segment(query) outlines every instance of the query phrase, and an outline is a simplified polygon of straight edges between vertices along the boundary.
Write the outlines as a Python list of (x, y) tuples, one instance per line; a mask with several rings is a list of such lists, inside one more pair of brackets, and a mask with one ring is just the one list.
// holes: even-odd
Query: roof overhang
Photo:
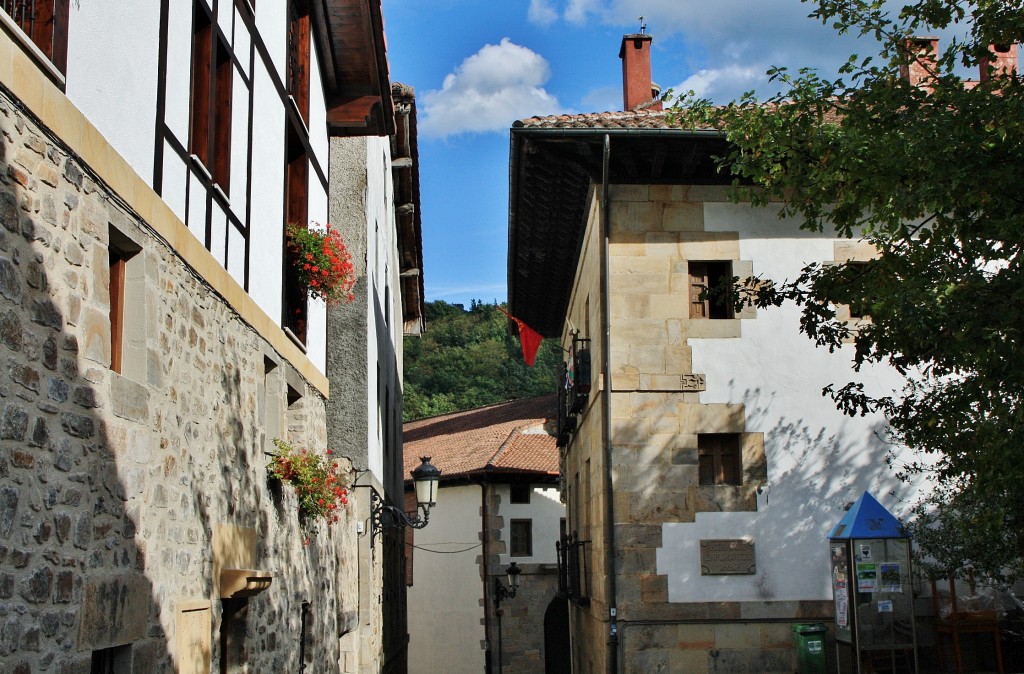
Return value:
[(410, 336), (420, 336), (424, 328), (424, 296), (422, 234), (420, 206), (418, 140), (415, 97), (412, 87), (396, 83), (391, 86), (395, 111), (396, 131), (391, 137), (395, 214), (398, 242), (399, 272), (403, 318), (403, 334)]
[(328, 129), (332, 135), (351, 136), (386, 136), (394, 133), (395, 125), (381, 0), (309, 0), (313, 37), (318, 48), (326, 91)]
[(511, 313), (546, 337), (560, 337), (576, 272), (593, 191), (602, 186), (605, 136), (609, 143), (609, 184), (721, 184), (731, 182), (731, 176), (723, 176), (716, 168), (715, 157), (724, 155), (728, 147), (723, 132), (664, 128), (560, 128), (519, 126), (511, 129), (508, 270), (508, 294)]

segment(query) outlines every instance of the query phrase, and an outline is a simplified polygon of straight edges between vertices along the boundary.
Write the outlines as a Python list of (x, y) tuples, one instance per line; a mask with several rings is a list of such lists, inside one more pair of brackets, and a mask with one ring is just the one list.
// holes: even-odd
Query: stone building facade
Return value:
[[(778, 219), (778, 209), (732, 202), (728, 176), (718, 175), (713, 157), (725, 154), (725, 137), (715, 132), (677, 127), (649, 96), (626, 111), (521, 120), (512, 129), (509, 275), (510, 311), (545, 336), (560, 338), (575, 373), (591, 372), (587, 394), (573, 378), (562, 403), (559, 437), (569, 530), (577, 534), (578, 555), (567, 563), (582, 579), (572, 595), (570, 613), (574, 672), (792, 672), (796, 665), (792, 624), (832, 620), (832, 602), (826, 533), (864, 490), (891, 497), (893, 511), (911, 501), (913, 492), (889, 471), (885, 459), (895, 449), (881, 440), (884, 418), (845, 418), (820, 391), (826, 384), (857, 379), (873, 390), (892, 390), (900, 378), (881, 367), (852, 372), (850, 353), (819, 350), (800, 333), (797, 308), (737, 312), (703, 292), (723, 279), (761, 275), (777, 280), (794, 277), (806, 263), (867, 259), (873, 252), (863, 244), (800, 231), (797, 223)], [(651, 35), (625, 35), (620, 50), (627, 76), (646, 72), (644, 83), (624, 82), (625, 92), (651, 91), (650, 70), (625, 61), (649, 57)]]
[[(0, 669), (13, 672), (361, 672), (382, 670), (381, 561), (356, 523), (368, 518), (369, 497), (355, 489), (333, 526), (301, 520), (294, 490), (267, 478), (274, 438), (323, 454), (327, 451), (330, 390), (326, 306), (292, 294), (284, 256), (284, 224), (295, 219), (327, 222), (329, 137), (373, 136), (364, 142), (380, 165), (370, 178), (375, 190), (391, 192), (390, 136), (395, 130), (379, 2), (286, 3), (275, 6), (197, 1), (130, 5), (56, 3), (55, 30), (45, 41), (25, 31), (18, 18), (0, 11), (0, 331), (0, 581)], [(397, 240), (393, 210), (370, 222), (367, 212), (341, 223), (348, 233), (379, 227), (386, 258), (400, 245), (415, 260), (419, 238)], [(358, 76), (329, 59), (331, 42), (340, 39), (367, 52)], [(200, 104), (191, 73), (209, 45), (213, 98), (209, 111)], [(189, 154), (196, 120), (208, 111), (211, 134), (226, 134), (202, 156)], [(96, 50), (114, 31), (133, 62), (116, 71)], [(373, 279), (391, 313), (403, 306), (395, 263), (389, 276)], [(355, 479), (358, 452), (335, 453), (340, 470)], [(354, 111), (341, 99), (349, 85), (371, 92)]]
[[(269, 434), (315, 450), (325, 449), (324, 397), (235, 307), (97, 174), (5, 91), (0, 103), (4, 155), (1, 265), (4, 272), (4, 324), (3, 431), (0, 595), (4, 605), (2, 656), (14, 672), (90, 672), (94, 659), (106, 657), (134, 672), (210, 671), (209, 658), (225, 658), (224, 626), (255, 632), (245, 643), (246, 661), (257, 670), (281, 669), (295, 663), (303, 631), (309, 643), (304, 655), (311, 669), (325, 671), (338, 661), (337, 627), (351, 607), (355, 577), (343, 551), (354, 544), (352, 528), (344, 525), (313, 535), (305, 546), (294, 495), (288, 488), (276, 495), (268, 490), (266, 444)], [(120, 373), (111, 369), (109, 248), (126, 240), (136, 245), (128, 282), (137, 323), (128, 330), (133, 352)], [(256, 569), (274, 580), (258, 598), (221, 600), (219, 586), (226, 568)], [(243, 604), (227, 617), (225, 603)]]
[[(413, 467), (418, 456), (428, 456), (442, 472), (442, 483), (429, 525), (411, 535), (409, 605), (410, 648), (419, 655), (408, 664), (410, 674), (444, 671), (452, 674), (568, 672), (568, 605), (559, 582), (556, 548), (566, 513), (557, 489), (558, 461), (550, 415), (554, 412), (554, 396), (526, 399), (405, 423), (406, 467)], [(498, 597), (497, 583), (508, 589), (506, 572), (513, 561), (521, 570), (519, 587), (514, 597)]]

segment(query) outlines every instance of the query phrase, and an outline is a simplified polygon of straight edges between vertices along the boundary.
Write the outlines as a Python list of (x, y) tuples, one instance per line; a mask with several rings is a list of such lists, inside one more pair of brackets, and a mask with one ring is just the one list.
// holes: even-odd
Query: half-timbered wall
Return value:
[[(285, 181), (285, 139), (289, 125), (297, 129), (308, 160), (307, 219), (312, 222), (327, 223), (327, 132), (323, 85), (316, 46), (310, 42), (308, 125), (290, 100), (287, 87), (288, 18), (286, 2), (261, 3), (256, 11), (246, 1), (164, 0), (158, 3), (72, 3), (69, 21), (67, 95), (138, 174), (150, 184), (201, 243), (271, 317), (282, 318)], [(195, 32), (202, 21), (211, 22), (213, 59), (229, 60), (226, 69), (215, 68), (214, 78), (230, 72), (230, 110), (225, 137), (214, 139), (213, 156), (204, 160), (194, 151), (194, 99), (197, 55)], [(309, 303), (307, 349), (311, 359), (323, 370), (325, 366), (325, 307), (317, 302)], [(216, 161), (227, 167), (219, 182)], [(213, 97), (225, 87), (213, 86)], [(216, 109), (225, 114), (222, 100)]]

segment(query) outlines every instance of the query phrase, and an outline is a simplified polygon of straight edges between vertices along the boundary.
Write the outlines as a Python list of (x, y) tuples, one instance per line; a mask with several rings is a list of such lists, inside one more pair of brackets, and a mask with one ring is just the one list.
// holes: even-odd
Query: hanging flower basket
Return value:
[(292, 269), (298, 282), (305, 287), (310, 297), (324, 299), (330, 304), (353, 301), (354, 296), (352, 291), (357, 279), (351, 257), (338, 230), (327, 224), (324, 230), (312, 229), (294, 224), (289, 224), (286, 229), (288, 250), (292, 264)]
[(339, 470), (338, 463), (331, 458), (332, 450), (328, 449), (324, 455), (314, 453), (304, 448), (296, 448), (281, 439), (273, 439), (278, 451), (272, 457), (268, 467), (269, 475), (291, 485), (294, 489), (299, 500), (300, 515), (306, 520), (315, 521), (322, 518), (328, 525), (338, 521), (340, 510), (348, 504), (347, 476)]

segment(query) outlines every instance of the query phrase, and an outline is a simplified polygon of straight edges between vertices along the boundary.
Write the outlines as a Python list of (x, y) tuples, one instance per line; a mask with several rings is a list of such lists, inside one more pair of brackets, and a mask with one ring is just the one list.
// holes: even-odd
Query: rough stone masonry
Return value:
[[(221, 657), (244, 656), (252, 671), (297, 671), (300, 638), (304, 636), (307, 671), (325, 671), (339, 661), (337, 617), (349, 609), (338, 587), (356, 587), (354, 526), (311, 532), (299, 526), (294, 496), (287, 487), (276, 502), (266, 480), (268, 428), (295, 443), (322, 451), (325, 443), (324, 399), (297, 377), (284, 359), (85, 166), (8, 94), (0, 89), (0, 508), (0, 661), (3, 672), (89, 673), (94, 658), (107, 658), (123, 672), (218, 671)], [(217, 594), (215, 531), (254, 532), (255, 550), (251, 563), (275, 576), (269, 590), (244, 600), (243, 645), (222, 655), (223, 606)], [(125, 365), (120, 374), (111, 370), (110, 241), (115, 234), (138, 246), (128, 271), (129, 303), (125, 316)]]

